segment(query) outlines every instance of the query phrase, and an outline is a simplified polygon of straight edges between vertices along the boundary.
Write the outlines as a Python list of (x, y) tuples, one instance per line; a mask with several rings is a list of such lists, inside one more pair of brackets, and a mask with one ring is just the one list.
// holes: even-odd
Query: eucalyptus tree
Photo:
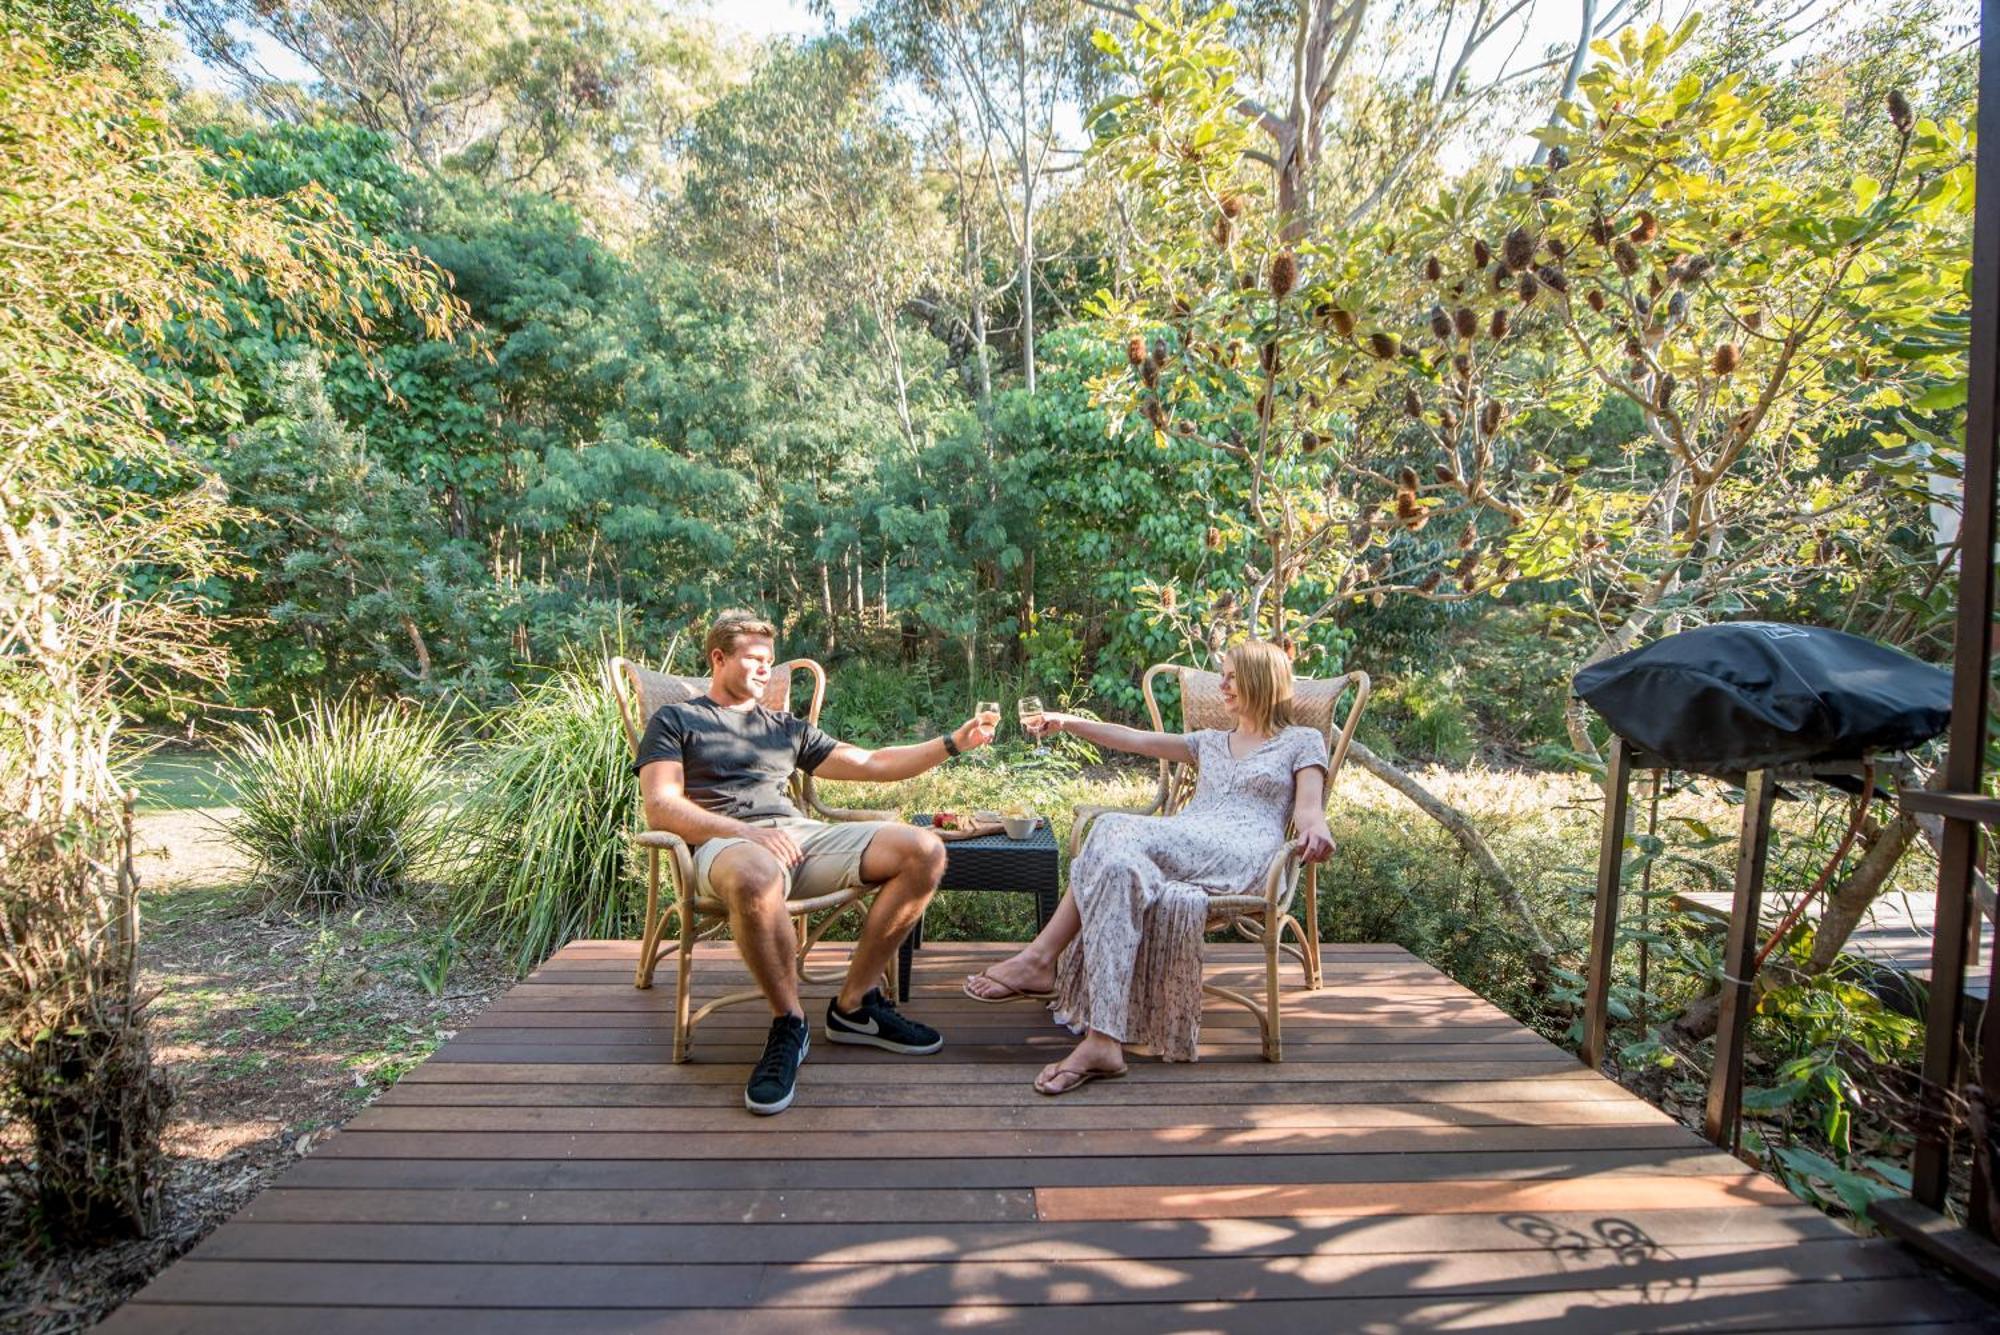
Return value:
[[(627, 229), (635, 205), (643, 213), (659, 205), (674, 182), (673, 144), (695, 111), (721, 90), (731, 75), (731, 58), (708, 29), (667, 15), (646, 0), (168, 0), (165, 7), (198, 57), (226, 73), (246, 103), (276, 120), (308, 121), (328, 111), (394, 138), (411, 164), (432, 172), (454, 167), (490, 184), (543, 190), (588, 207), (604, 226)], [(305, 71), (295, 79), (286, 64)]]
[[(947, 141), (954, 160), (961, 209), (971, 208), (971, 183), (981, 177), (1005, 219), (1014, 253), (1013, 278), (1023, 379), (1030, 394), (1036, 390), (1038, 229), (1058, 175), (1075, 167), (1075, 151), (1060, 143), (1065, 112), (1085, 88), (1092, 59), (1087, 38), (1096, 17), (1083, 0), (876, 0), (864, 10), (857, 27), (887, 52), (898, 71), (912, 78), (951, 129)], [(974, 325), (985, 333), (984, 293), (972, 278), (965, 297), (975, 304)], [(983, 240), (975, 230), (966, 236), (969, 272), (978, 274)]]

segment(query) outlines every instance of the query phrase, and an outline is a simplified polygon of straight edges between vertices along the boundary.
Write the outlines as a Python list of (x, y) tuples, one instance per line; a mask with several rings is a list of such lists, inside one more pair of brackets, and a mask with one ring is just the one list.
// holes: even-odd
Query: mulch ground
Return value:
[[(0, 1331), (47, 1335), (84, 1330), (202, 1238), (319, 1138), (337, 1128), (423, 1059), (513, 980), (492, 952), (447, 938), (442, 904), (433, 896), (350, 908), (325, 917), (265, 907), (216, 833), (213, 812), (175, 811), (142, 814), (139, 830), (145, 923), (142, 987), (149, 995), (156, 1060), (175, 1085), (160, 1222), (152, 1237), (54, 1258), (37, 1256), (25, 1231), (22, 1202), (0, 1193)], [(0, 1155), (20, 1151), (20, 1128), (0, 1127)]]

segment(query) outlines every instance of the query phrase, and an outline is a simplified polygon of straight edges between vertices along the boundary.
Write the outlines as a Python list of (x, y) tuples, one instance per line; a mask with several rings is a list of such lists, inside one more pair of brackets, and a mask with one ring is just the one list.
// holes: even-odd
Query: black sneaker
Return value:
[(926, 1055), (940, 1051), (944, 1041), (937, 1031), (901, 1015), (893, 1004), (878, 988), (869, 991), (854, 1012), (842, 1012), (834, 999), (829, 1002), (826, 1021), (826, 1036), (831, 1042), (871, 1046), (906, 1055)]
[(809, 1026), (803, 1018), (786, 1015), (773, 1019), (763, 1056), (755, 1067), (745, 1090), (745, 1107), (757, 1115), (774, 1115), (787, 1109), (793, 1101), (798, 1070), (809, 1050)]

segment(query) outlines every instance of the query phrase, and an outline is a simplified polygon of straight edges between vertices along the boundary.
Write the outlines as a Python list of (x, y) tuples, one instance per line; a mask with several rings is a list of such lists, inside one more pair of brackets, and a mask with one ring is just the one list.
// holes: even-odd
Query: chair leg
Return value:
[(1264, 1037), (1264, 1056), (1268, 1062), (1281, 1062), (1281, 1018), (1279, 985), (1280, 943), (1282, 924), (1267, 921), (1264, 939), (1266, 962), (1266, 1004), (1268, 1017)]
[(651, 990), (664, 920), (659, 909), (660, 874), (658, 849), (648, 847), (648, 887), (640, 954), (633, 985), (639, 990)]
[(678, 914), (681, 926), (676, 981), (676, 1010), (672, 1061), (677, 1064), (687, 1062), (691, 1047), (691, 972), (693, 949), (699, 933), (695, 913), (684, 903)]
[(1309, 991), (1319, 991), (1323, 985), (1319, 916), (1317, 908), (1317, 865), (1309, 865), (1305, 870), (1304, 912), (1300, 922), (1302, 943), (1306, 957), (1306, 986)]

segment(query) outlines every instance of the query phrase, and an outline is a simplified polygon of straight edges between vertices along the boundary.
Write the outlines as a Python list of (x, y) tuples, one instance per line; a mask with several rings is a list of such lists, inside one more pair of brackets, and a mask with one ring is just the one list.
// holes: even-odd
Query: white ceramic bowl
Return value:
[(1033, 834), (1039, 824), (1039, 816), (1013, 817), (1003, 817), (1002, 822), (1006, 836), (1013, 840), (1026, 840)]

